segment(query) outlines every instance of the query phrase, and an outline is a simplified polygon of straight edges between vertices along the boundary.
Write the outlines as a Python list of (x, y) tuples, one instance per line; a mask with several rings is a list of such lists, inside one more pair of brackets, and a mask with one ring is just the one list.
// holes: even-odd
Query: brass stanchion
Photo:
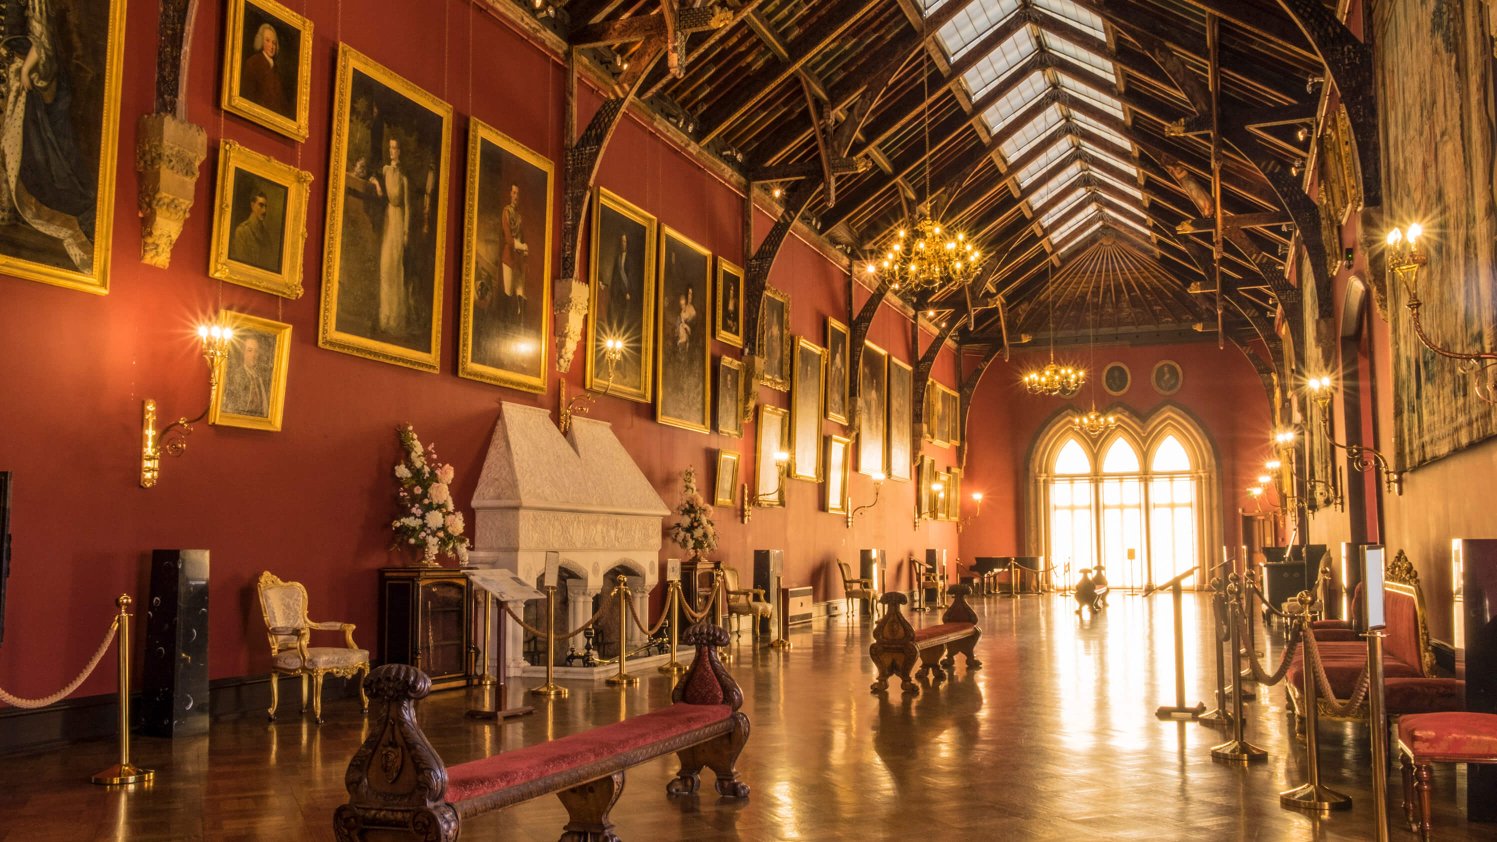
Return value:
[(491, 686), (496, 683), (496, 679), (489, 669), (490, 659), (490, 649), (493, 632), (492, 621), (493, 595), (480, 589), (483, 595), (482, 627), (483, 641), (481, 648), (482, 668), (479, 672), (478, 686)]
[[(1352, 798), (1320, 784), (1318, 765), (1318, 705), (1316, 669), (1310, 646), (1306, 642), (1302, 660), (1304, 715), (1306, 734), (1306, 761), (1309, 780), (1304, 784), (1280, 794), (1281, 807), (1325, 814), (1333, 810), (1351, 809)], [(1303, 591), (1298, 597), (1302, 609), (1297, 620), (1301, 625), (1301, 638), (1311, 634), (1309, 624), (1311, 596)]]
[(1018, 590), (1017, 567), (1016, 560), (1011, 558), (1009, 564), (1009, 592), (1003, 596), (1014, 598), (1018, 598), (1019, 595)]
[[(727, 594), (723, 582), (723, 574), (720, 568), (712, 570), (714, 586), (709, 606), (712, 611), (713, 623), (731, 634), (729, 640), (733, 640), (728, 624), (726, 605)], [(718, 652), (720, 661), (725, 664), (730, 664), (733, 660), (733, 647), (721, 647)]]
[(1384, 703), (1383, 644), (1385, 632), (1381, 627), (1367, 632), (1368, 648), (1368, 668), (1371, 683), (1368, 696), (1373, 777), (1373, 794), (1378, 842), (1388, 842), (1387, 797), (1388, 733)]
[(618, 598), (619, 623), (618, 652), (618, 666), (616, 674), (608, 678), (606, 682), (609, 686), (622, 687), (637, 685), (639, 681), (638, 677), (628, 674), (626, 670), (628, 645), (627, 638), (628, 609), (626, 601), (629, 597), (626, 575), (620, 574), (616, 578), (617, 583), (614, 593)]
[(546, 594), (546, 636), (545, 659), (546, 678), (545, 683), (530, 690), (531, 695), (549, 698), (564, 699), (568, 694), (567, 689), (555, 683), (554, 676), (555, 606), (556, 586), (548, 583), (544, 587)]
[(1242, 675), (1240, 667), (1241, 651), (1240, 628), (1241, 618), (1244, 614), (1240, 598), (1243, 594), (1235, 574), (1231, 574), (1227, 588), (1226, 596), (1230, 627), (1229, 647), (1234, 654), (1232, 669), (1233, 709), (1230, 723), (1233, 730), (1233, 739), (1212, 748), (1211, 753), (1214, 760), (1243, 763), (1261, 762), (1267, 759), (1267, 751), (1252, 744), (1245, 739), (1245, 722), (1243, 708), (1244, 695)]
[(120, 757), (119, 763), (92, 776), (91, 781), (96, 784), (110, 786), (152, 782), (155, 771), (135, 766), (130, 759), (130, 712), (129, 703), (130, 681), (130, 640), (129, 627), (131, 616), (127, 611), (133, 600), (130, 596), (122, 594), (115, 600), (119, 610), (118, 619), (118, 633), (119, 735)]
[(681, 595), (679, 581), (673, 580), (668, 582), (668, 587), (664, 610), (668, 613), (674, 609), (675, 613), (669, 623), (670, 630), (669, 637), (669, 661), (658, 667), (658, 672), (662, 674), (678, 675), (686, 673), (686, 666), (678, 661), (676, 655), (678, 640), (678, 625), (685, 615), (681, 608)]
[(1211, 579), (1213, 617), (1217, 620), (1213, 628), (1213, 637), (1216, 684), (1216, 706), (1196, 719), (1199, 723), (1219, 727), (1230, 727), (1232, 714), (1228, 709), (1226, 701), (1224, 662), (1222, 651), (1223, 641), (1218, 630), (1231, 621), (1230, 613), (1226, 608), (1224, 583), (1221, 577)]
[(787, 591), (783, 588), (783, 581), (781, 576), (776, 576), (777, 612), (775, 623), (777, 631), (777, 637), (770, 644), (771, 648), (779, 650), (788, 650), (792, 645), (788, 638), (789, 628), (789, 599)]

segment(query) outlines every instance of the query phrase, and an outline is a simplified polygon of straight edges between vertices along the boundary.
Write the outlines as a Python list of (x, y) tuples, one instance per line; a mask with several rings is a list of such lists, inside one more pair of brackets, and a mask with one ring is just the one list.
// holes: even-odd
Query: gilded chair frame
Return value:
[(852, 605), (854, 599), (863, 600), (867, 602), (870, 618), (877, 619), (879, 615), (878, 606), (879, 595), (874, 586), (871, 578), (852, 576), (851, 564), (837, 559), (836, 564), (843, 582), (845, 602), (848, 616), (852, 616)]
[[(324, 678), (329, 674), (350, 679), (359, 676), (358, 687), (362, 712), (368, 713), (368, 700), (363, 681), (370, 669), (369, 659), (345, 666), (309, 667), (311, 630), (343, 631), (346, 648), (358, 651), (353, 635), (356, 625), (339, 621), (312, 621), (307, 610), (308, 599), (305, 587), (299, 582), (283, 580), (268, 571), (263, 571), (257, 582), (257, 591), (270, 647), (271, 663), (269, 720), (275, 721), (279, 698), (279, 679), (282, 675), (300, 677), (302, 712), (306, 712), (308, 692), (308, 677), (312, 677), (314, 720), (322, 724), (322, 689)], [(274, 624), (267, 601), (267, 592), (277, 588), (292, 588), (300, 593), (301, 618), (294, 626), (278, 626)], [(299, 653), (301, 666), (291, 669), (275, 666), (275, 656), (293, 649)]]
[(726, 609), (735, 626), (735, 635), (739, 617), (746, 616), (751, 617), (751, 637), (757, 637), (758, 632), (757, 611), (756, 606), (761, 604), (769, 607), (769, 613), (763, 616), (772, 617), (774, 608), (767, 598), (765, 588), (742, 588), (738, 570), (723, 564), (724, 584), (727, 597)]

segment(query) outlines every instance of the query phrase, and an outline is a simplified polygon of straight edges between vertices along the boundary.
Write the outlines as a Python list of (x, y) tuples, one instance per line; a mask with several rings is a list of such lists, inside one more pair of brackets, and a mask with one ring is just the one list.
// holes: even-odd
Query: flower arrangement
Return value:
[(715, 550), (717, 543), (717, 535), (711, 515), (711, 509), (697, 489), (694, 468), (688, 468), (683, 471), (683, 499), (675, 511), (683, 519), (669, 527), (669, 536), (681, 548), (699, 553)]
[(390, 524), (396, 536), (393, 544), (418, 548), (422, 552), (421, 564), (436, 565), (438, 553), (454, 557), (461, 563), (467, 562), (469, 542), (463, 535), (465, 524), (463, 514), (457, 510), (449, 487), (454, 475), (452, 466), (437, 461), (434, 447), (423, 447), (412, 426), (407, 424), (396, 428), (405, 454), (393, 469), (398, 482), (397, 503), (398, 517)]

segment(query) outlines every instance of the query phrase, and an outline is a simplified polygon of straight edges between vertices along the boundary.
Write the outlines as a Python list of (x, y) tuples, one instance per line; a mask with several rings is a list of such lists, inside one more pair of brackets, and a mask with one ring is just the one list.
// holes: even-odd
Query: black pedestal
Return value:
[(152, 555), (149, 602), (145, 613), (145, 646), (142, 685), (142, 730), (145, 734), (164, 737), (185, 736), (207, 733), (209, 722), (209, 697), (207, 656), (209, 551), (205, 550), (155, 550)]

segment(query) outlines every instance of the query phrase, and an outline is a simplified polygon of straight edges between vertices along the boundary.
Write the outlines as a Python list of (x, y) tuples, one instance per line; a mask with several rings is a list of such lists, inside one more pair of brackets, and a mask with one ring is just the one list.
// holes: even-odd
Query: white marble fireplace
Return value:
[[(557, 616), (558, 634), (579, 626), (592, 614), (592, 596), (611, 591), (615, 582), (605, 580), (607, 572), (621, 565), (631, 571), (630, 586), (640, 618), (646, 618), (648, 594), (657, 584), (663, 518), (671, 512), (606, 422), (576, 417), (564, 438), (546, 409), (506, 402), (502, 405), (472, 502), (476, 520), (470, 565), (511, 570), (530, 583), (538, 583), (545, 571), (547, 552), (559, 552), (561, 567), (579, 577), (568, 581), (570, 616)], [(520, 629), (506, 619), (506, 675), (518, 675), (524, 667)], [(511, 605), (520, 614), (523, 606)]]

